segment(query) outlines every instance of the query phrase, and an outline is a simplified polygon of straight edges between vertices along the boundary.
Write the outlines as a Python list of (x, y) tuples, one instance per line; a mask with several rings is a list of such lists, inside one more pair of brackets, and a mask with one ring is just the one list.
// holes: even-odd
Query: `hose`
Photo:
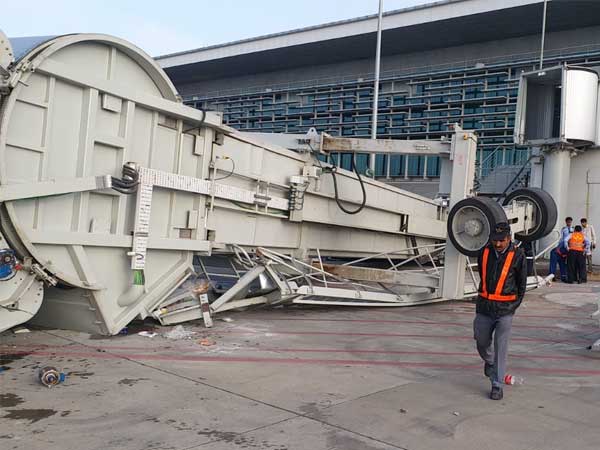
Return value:
[(366, 204), (367, 198), (365, 186), (361, 176), (356, 166), (356, 154), (352, 153), (351, 167), (357, 176), (362, 192), (362, 201), (359, 207), (354, 210), (350, 210), (343, 206), (339, 198), (339, 194), (338, 189), (336, 175), (337, 168), (335, 165), (330, 172), (333, 178), (335, 200), (339, 208), (345, 213), (350, 215), (354, 215), (360, 213), (364, 208)]
[(354, 211), (346, 209), (341, 203), (339, 196), (336, 177), (337, 165), (329, 168), (322, 165), (317, 153), (310, 143), (308, 145), (323, 172), (332, 174), (334, 186), (334, 195), (336, 203), (341, 210), (347, 214), (354, 215), (360, 213), (365, 207), (367, 199), (366, 190), (361, 176), (356, 166), (356, 154), (352, 153), (351, 167), (357, 176), (361, 187), (363, 199), (360, 206)]
[(121, 179), (115, 177), (111, 177), (112, 188), (118, 192), (125, 194), (131, 194), (136, 193), (139, 182), (139, 175), (138, 171), (134, 168), (128, 165), (124, 165), (122, 171), (123, 175)]

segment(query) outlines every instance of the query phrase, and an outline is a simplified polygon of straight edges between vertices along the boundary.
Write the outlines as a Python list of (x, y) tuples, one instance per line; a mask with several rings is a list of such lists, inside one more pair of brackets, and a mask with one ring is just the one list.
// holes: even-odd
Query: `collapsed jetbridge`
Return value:
[[(557, 221), (553, 200), (542, 190), (518, 190), (503, 200), (503, 207), (496, 200), (474, 196), (473, 187), (477, 136), (456, 126), (446, 141), (381, 141), (339, 138), (313, 133), (301, 137), (279, 136), (282, 145), (226, 127), (217, 113), (184, 107), (168, 77), (147, 54), (129, 43), (107, 35), (77, 34), (48, 38), (21, 38), (10, 41), (0, 32), (0, 214), (2, 239), (0, 247), (0, 331), (25, 322), (105, 334), (116, 334), (133, 319), (152, 316), (166, 324), (201, 318), (224, 310), (252, 305), (306, 304), (402, 306), (462, 298), (476, 292), (477, 279), (466, 257), (475, 255), (488, 241), (490, 229), (498, 221), (509, 221), (520, 242), (530, 242), (548, 233)], [(361, 176), (357, 169), (347, 172), (327, 162), (330, 151), (442, 155), (443, 169), (440, 198), (433, 200)], [(216, 299), (207, 295), (204, 280), (212, 280), (204, 261), (209, 257), (228, 257), (236, 274), (232, 288)], [(538, 285), (540, 277), (531, 277), (531, 286)]]

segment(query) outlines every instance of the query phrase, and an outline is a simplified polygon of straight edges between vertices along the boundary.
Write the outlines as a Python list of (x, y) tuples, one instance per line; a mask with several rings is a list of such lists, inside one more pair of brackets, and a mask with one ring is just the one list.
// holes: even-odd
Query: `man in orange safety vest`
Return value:
[(521, 303), (525, 294), (527, 283), (527, 261), (524, 251), (513, 244), (511, 238), (511, 231), (508, 222), (497, 223), (490, 237), (490, 243), (480, 253), (478, 260), (479, 273), (481, 278), (476, 305), (476, 316), (474, 320), (474, 337), (476, 341), (477, 349), (484, 362), (484, 374), (491, 379), (492, 387), (489, 397), (494, 400), (501, 400), (504, 396), (502, 387), (505, 377), (508, 347), (514, 313)]
[(586, 254), (589, 250), (590, 244), (589, 240), (585, 236), (581, 226), (577, 225), (574, 232), (565, 238), (565, 242), (568, 249), (567, 263), (568, 271), (568, 283), (587, 283), (586, 258)]

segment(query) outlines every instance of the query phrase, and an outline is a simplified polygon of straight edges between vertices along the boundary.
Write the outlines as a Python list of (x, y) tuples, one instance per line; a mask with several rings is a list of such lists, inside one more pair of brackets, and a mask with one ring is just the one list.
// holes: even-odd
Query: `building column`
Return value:
[(530, 160), (531, 168), (529, 186), (537, 188), (542, 188), (543, 184), (544, 158), (542, 152), (540, 148), (533, 148), (531, 153), (532, 157), (531, 162)]
[(391, 159), (392, 153), (385, 155), (386, 167), (386, 179), (390, 180), (391, 166)]
[(370, 155), (369, 164), (370, 168), (372, 172), (372, 178), (375, 179), (376, 175), (375, 176), (376, 160), (376, 155), (377, 154), (373, 153)]

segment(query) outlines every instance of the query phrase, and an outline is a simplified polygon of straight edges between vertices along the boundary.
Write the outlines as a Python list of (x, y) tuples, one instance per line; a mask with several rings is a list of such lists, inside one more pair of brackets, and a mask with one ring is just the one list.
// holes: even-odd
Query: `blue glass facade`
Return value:
[[(535, 61), (507, 57), (506, 63), (480, 64), (474, 67), (427, 71), (423, 70), (400, 74), (386, 74), (381, 78), (377, 138), (406, 139), (438, 139), (448, 134), (449, 124), (458, 123), (465, 129), (475, 130), (479, 138), (479, 158), (485, 158), (499, 147), (504, 149), (502, 163), (511, 164), (522, 160), (513, 143), (513, 131), (520, 73), (537, 69)], [(189, 105), (222, 112), (225, 123), (239, 130), (281, 133), (305, 133), (312, 127), (335, 136), (358, 136), (369, 137), (371, 133), (371, 107), (373, 99), (373, 80), (359, 78), (351, 81), (346, 81), (321, 83), (302, 82), (302, 87), (287, 86), (283, 88), (275, 86), (226, 94), (188, 96), (183, 100)], [(437, 177), (441, 168), (437, 157), (377, 155), (374, 168), (376, 176), (390, 178)], [(568, 54), (548, 55), (545, 66), (567, 63), (588, 66), (600, 64), (600, 51), (587, 50)], [(333, 155), (335, 160), (345, 168), (350, 168), (350, 154)], [(363, 172), (369, 164), (367, 155), (359, 155), (356, 163)]]

